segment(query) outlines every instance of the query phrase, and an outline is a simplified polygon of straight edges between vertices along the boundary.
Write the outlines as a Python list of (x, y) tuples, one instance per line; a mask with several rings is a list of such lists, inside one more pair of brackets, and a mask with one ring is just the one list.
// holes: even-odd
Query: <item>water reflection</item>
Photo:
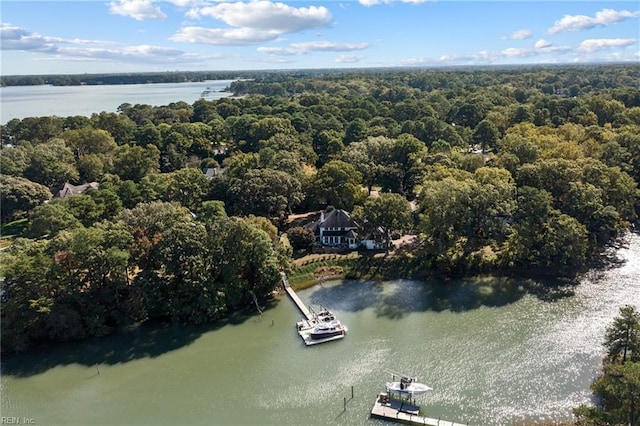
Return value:
[[(206, 333), (213, 332), (228, 325), (239, 325), (256, 317), (255, 309), (248, 309), (234, 313), (224, 320), (212, 324), (188, 325), (155, 321), (147, 322), (107, 337), (89, 339), (85, 341), (64, 343), (50, 346), (44, 345), (29, 352), (15, 355), (3, 360), (2, 373), (9, 376), (26, 377), (42, 373), (54, 367), (76, 364), (92, 367), (98, 365), (115, 365), (145, 358), (155, 358), (189, 345)], [(272, 309), (280, 301), (273, 300), (266, 302), (265, 309)]]
[(543, 282), (531, 279), (518, 279), (506, 277), (483, 276), (463, 279), (416, 281), (412, 280), (400, 280), (385, 283), (365, 280), (350, 280), (339, 286), (320, 285), (310, 298), (312, 305), (330, 305), (335, 309), (351, 312), (355, 312), (373, 307), (378, 316), (396, 320), (402, 319), (406, 314), (411, 313), (432, 311), (437, 312), (447, 311), (462, 312), (483, 307), (498, 307), (513, 303), (528, 294), (533, 295), (541, 300), (550, 302), (574, 295), (575, 283), (557, 282)]
[[(590, 399), (589, 384), (599, 368), (604, 351), (601, 344), (605, 329), (623, 304), (640, 305), (640, 237), (631, 236), (630, 249), (619, 252), (625, 262), (616, 267), (583, 276), (579, 285), (550, 285), (543, 281), (484, 277), (466, 280), (418, 281), (403, 280), (386, 282), (362, 281), (330, 282), (298, 292), (305, 304), (329, 306), (350, 328), (345, 340), (306, 348), (293, 327), (301, 315), (287, 298), (279, 299), (261, 315), (255, 314), (255, 307), (226, 323), (212, 326), (146, 325), (137, 330), (102, 339), (67, 345), (2, 361), (2, 414), (36, 418), (39, 424), (134, 424), (255, 424), (358, 425), (378, 422), (369, 418), (370, 405), (386, 379), (385, 369), (410, 372), (434, 388), (421, 404), (430, 416), (471, 424), (504, 425), (541, 420), (560, 420), (570, 417), (572, 408)], [(350, 397), (350, 387), (354, 385), (356, 394), (343, 412), (343, 397)]]

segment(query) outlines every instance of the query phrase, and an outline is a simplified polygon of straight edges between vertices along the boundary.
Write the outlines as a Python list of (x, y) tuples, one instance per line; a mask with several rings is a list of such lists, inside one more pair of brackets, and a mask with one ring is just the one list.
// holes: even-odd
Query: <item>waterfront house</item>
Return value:
[(324, 247), (350, 249), (352, 250), (361, 247), (368, 250), (376, 250), (384, 248), (384, 243), (380, 238), (379, 233), (371, 233), (364, 237), (360, 234), (361, 228), (351, 217), (350, 213), (341, 209), (337, 209), (326, 213), (322, 212), (319, 219), (304, 226), (313, 232), (316, 238), (316, 244)]
[(65, 198), (74, 195), (82, 194), (91, 189), (97, 189), (100, 183), (96, 182), (92, 182), (79, 185), (73, 185), (67, 182), (53, 190), (53, 198)]

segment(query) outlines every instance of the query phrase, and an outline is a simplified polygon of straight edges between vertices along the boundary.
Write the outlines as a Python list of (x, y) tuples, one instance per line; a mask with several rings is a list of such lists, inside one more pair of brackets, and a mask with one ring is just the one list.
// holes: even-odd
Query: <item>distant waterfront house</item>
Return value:
[(369, 250), (376, 250), (384, 247), (384, 243), (378, 238), (377, 234), (371, 234), (363, 238), (359, 236), (360, 227), (353, 221), (349, 212), (341, 209), (337, 209), (327, 213), (322, 212), (320, 218), (316, 221), (310, 223), (304, 226), (313, 232), (316, 237), (317, 244), (326, 247), (339, 247), (351, 249), (357, 249), (359, 246)]
[(65, 198), (73, 195), (77, 195), (82, 194), (91, 189), (96, 189), (100, 186), (98, 182), (93, 182), (87, 183), (80, 185), (73, 185), (68, 182), (53, 190), (53, 198)]
[(218, 177), (223, 173), (223, 169), (219, 167), (214, 167), (216, 168), (203, 168), (202, 170), (206, 177), (210, 179), (212, 179), (216, 177)]

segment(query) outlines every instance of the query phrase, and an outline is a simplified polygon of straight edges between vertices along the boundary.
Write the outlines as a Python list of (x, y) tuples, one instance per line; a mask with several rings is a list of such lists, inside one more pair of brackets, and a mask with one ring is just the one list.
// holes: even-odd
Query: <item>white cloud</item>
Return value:
[(505, 39), (522, 40), (530, 38), (533, 34), (531, 30), (529, 29), (523, 29), (515, 31), (508, 36), (502, 38)]
[(341, 55), (335, 59), (336, 64), (337, 63), (355, 63), (359, 62), (365, 58), (364, 56), (360, 55), (349, 55), (343, 54), (345, 55)]
[(398, 64), (401, 66), (415, 66), (428, 64), (433, 62), (435, 61), (426, 58), (420, 57), (416, 57), (418, 58), (408, 58), (403, 60)]
[(0, 26), (0, 45), (2, 50), (44, 51), (57, 51), (56, 45), (61, 44), (84, 45), (110, 45), (115, 43), (106, 41), (78, 39), (67, 39), (56, 37), (43, 36), (39, 34), (31, 32), (25, 29), (4, 22)]
[(259, 47), (257, 52), (273, 55), (287, 56), (298, 55), (303, 55), (310, 52), (321, 51), (329, 51), (333, 52), (348, 51), (363, 50), (369, 47), (369, 43), (341, 43), (326, 41), (312, 41), (308, 42), (291, 43), (289, 47), (284, 48), (276, 47)]
[(571, 48), (567, 46), (553, 46), (544, 40), (539, 40), (532, 48), (508, 48), (499, 52), (481, 51), (475, 53), (456, 55), (443, 55), (437, 60), (441, 63), (465, 65), (482, 64), (491, 64), (504, 63), (505, 60), (509, 61), (515, 58), (529, 58), (544, 55), (555, 55), (553, 56), (544, 56), (544, 62), (563, 62), (556, 60), (558, 55), (565, 54), (571, 51)]
[(326, 41), (312, 41), (310, 42), (306, 42), (292, 43), (291, 47), (308, 51), (347, 51), (362, 50), (368, 48), (369, 44), (364, 42), (358, 43), (341, 43)]
[(53, 48), (53, 43), (49, 39), (38, 34), (30, 32), (25, 29), (10, 25), (12, 24), (2, 23), (0, 27), (1, 50), (47, 50)]
[(195, 6), (197, 6), (200, 1), (198, 0), (163, 0), (165, 1), (180, 7)]
[(507, 48), (509, 49), (504, 49), (501, 53), (502, 56), (509, 57), (527, 57), (536, 54), (532, 49), (520, 48)]
[(624, 47), (632, 45), (636, 42), (636, 39), (621, 39), (589, 39), (582, 42), (578, 48), (578, 51), (583, 52), (589, 53), (600, 50), (618, 47)]
[(197, 55), (186, 53), (181, 50), (166, 47), (145, 45), (133, 46), (123, 46), (110, 41), (75, 39), (68, 39), (57, 37), (44, 36), (10, 24), (2, 23), (0, 27), (1, 50), (17, 50), (44, 54), (44, 60), (86, 61), (107, 61), (121, 63), (134, 63), (143, 64), (147, 63), (177, 65), (202, 63), (203, 61), (219, 58), (215, 55)]
[(239, 28), (223, 29), (196, 27), (185, 27), (171, 37), (170, 40), (179, 42), (207, 44), (214, 45), (244, 45), (270, 41), (277, 39), (280, 34), (276, 31), (262, 31), (249, 28)]
[(542, 49), (546, 48), (551, 47), (551, 43), (543, 39), (541, 39), (537, 41), (534, 46), (537, 49)]
[(439, 63), (458, 64), (490, 64), (495, 62), (499, 58), (500, 54), (484, 50), (478, 52), (469, 54), (453, 55), (444, 55), (439, 58)]
[(290, 48), (272, 47), (260, 47), (256, 49), (258, 52), (276, 56), (294, 56), (301, 55), (305, 53), (299, 49)]
[(333, 17), (327, 8), (314, 6), (297, 8), (281, 3), (260, 0), (249, 2), (223, 3), (190, 11), (190, 17), (210, 17), (220, 20), (233, 27), (242, 27), (265, 31), (276, 31), (280, 33), (290, 33), (302, 31), (313, 28), (329, 26)]
[(167, 48), (158, 46), (140, 45), (138, 46), (127, 46), (105, 49), (107, 48), (78, 48), (74, 47), (64, 48), (59, 48), (56, 53), (57, 58), (65, 57), (65, 60), (78, 61), (84, 61), (88, 60), (97, 61), (106, 61), (124, 64), (147, 64), (176, 65), (193, 64), (202, 63), (208, 60), (223, 59), (224, 57), (220, 55), (199, 55), (187, 53), (177, 49)]
[(130, 17), (139, 21), (150, 19), (164, 19), (167, 17), (159, 7), (153, 5), (152, 0), (121, 0), (118, 2), (113, 2), (109, 3), (109, 9), (110, 13)]
[(283, 34), (294, 33), (330, 25), (333, 17), (327, 8), (314, 6), (297, 8), (285, 4), (263, 0), (247, 2), (225, 3), (188, 10), (187, 16), (193, 19), (212, 18), (223, 22), (231, 28), (209, 28), (192, 26), (184, 27), (171, 37), (173, 41), (219, 45), (236, 45), (251, 44), (274, 40)]
[(359, 3), (364, 6), (368, 7), (381, 4), (390, 4), (399, 2), (404, 3), (420, 4), (433, 0), (358, 0)]
[(556, 21), (553, 27), (548, 30), (548, 34), (554, 34), (566, 31), (576, 31), (588, 29), (598, 26), (606, 26), (620, 22), (627, 19), (635, 18), (640, 16), (640, 12), (631, 12), (626, 10), (618, 11), (611, 9), (603, 9), (597, 12), (594, 17), (583, 15), (566, 15), (561, 19)]

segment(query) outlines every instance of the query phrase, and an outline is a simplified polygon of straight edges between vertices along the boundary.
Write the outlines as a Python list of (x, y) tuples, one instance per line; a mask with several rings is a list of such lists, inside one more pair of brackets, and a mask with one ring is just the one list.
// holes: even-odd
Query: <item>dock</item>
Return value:
[(287, 293), (292, 300), (296, 305), (301, 312), (305, 317), (307, 321), (311, 321), (314, 319), (312, 314), (308, 307), (306, 306), (295, 292), (291, 287), (289, 283), (285, 273), (281, 271), (281, 276), (283, 283), (284, 288)]
[[(311, 334), (313, 330), (318, 324), (318, 318), (303, 302), (291, 287), (285, 273), (281, 271), (281, 276), (285, 290), (291, 299), (305, 317), (306, 318), (296, 323), (296, 328), (299, 335), (303, 340), (306, 346), (310, 346), (341, 339), (344, 338), (344, 334), (317, 339), (312, 338)], [(346, 332), (348, 328), (344, 327), (344, 331)]]
[(448, 426), (467, 426), (467, 425), (456, 423), (449, 421), (427, 417), (419, 415), (419, 407), (408, 403), (402, 400), (388, 398), (385, 393), (381, 393), (378, 397), (371, 411), (371, 416), (387, 420), (413, 425)]

